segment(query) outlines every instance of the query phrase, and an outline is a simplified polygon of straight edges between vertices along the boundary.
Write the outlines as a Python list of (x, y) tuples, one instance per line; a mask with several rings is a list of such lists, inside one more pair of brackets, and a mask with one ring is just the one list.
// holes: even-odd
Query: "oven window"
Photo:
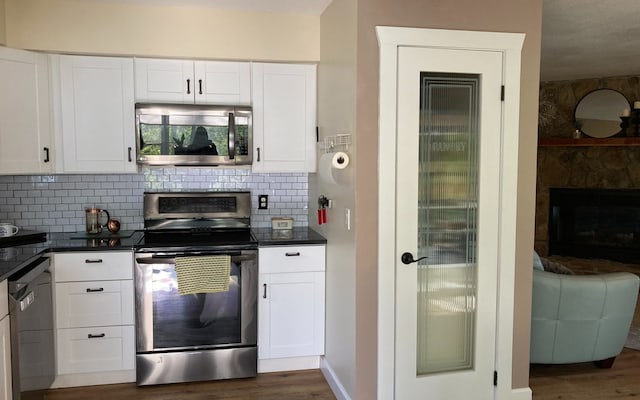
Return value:
[(228, 291), (216, 293), (202, 293), (190, 295), (180, 295), (178, 291), (176, 273), (173, 265), (163, 264), (154, 265), (152, 278), (153, 298), (153, 340), (155, 349), (166, 349), (199, 346), (227, 345), (241, 343), (241, 272), (237, 265), (232, 262)]

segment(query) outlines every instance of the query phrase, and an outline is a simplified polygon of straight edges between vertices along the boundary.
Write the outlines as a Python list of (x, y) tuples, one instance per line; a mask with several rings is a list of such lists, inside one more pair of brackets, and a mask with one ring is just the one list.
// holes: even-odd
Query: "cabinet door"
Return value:
[(247, 62), (227, 62), (197, 61), (194, 63), (195, 77), (195, 103), (204, 104), (251, 105), (250, 64)]
[(258, 341), (259, 355), (261, 359), (320, 355), (324, 353), (324, 272), (304, 272), (302, 273), (262, 274), (260, 288)]
[(136, 102), (156, 103), (180, 103), (193, 104), (196, 85), (194, 78), (194, 61), (153, 59), (135, 58), (135, 98)]
[[(2, 318), (0, 316), (0, 400), (7, 400), (12, 399), (12, 386), (11, 363), (10, 329), (9, 315)], [(1, 300), (5, 301), (7, 300), (3, 299)]]
[(307, 65), (255, 63), (252, 66), (252, 87), (254, 150), (253, 170), (257, 172), (316, 172), (316, 153), (315, 149), (316, 137), (316, 65)]
[(135, 151), (134, 89), (133, 82), (133, 60), (125, 58), (75, 56), (52, 56), (54, 60), (59, 57), (59, 98), (59, 114), (53, 113), (60, 118), (56, 124), (60, 134), (63, 157), (61, 172), (74, 173), (109, 173), (136, 172)]
[(47, 56), (42, 54), (0, 47), (0, 116), (0, 174), (23, 174), (52, 172), (52, 155), (50, 120), (48, 64)]

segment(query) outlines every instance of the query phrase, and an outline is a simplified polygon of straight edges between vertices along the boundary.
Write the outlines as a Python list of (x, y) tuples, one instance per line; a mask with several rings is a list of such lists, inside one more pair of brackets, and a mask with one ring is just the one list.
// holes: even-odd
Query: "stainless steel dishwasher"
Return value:
[(40, 257), (20, 270), (9, 278), (9, 298), (11, 333), (13, 400), (44, 398), (44, 392), (52, 385), (55, 375), (55, 357), (53, 327), (52, 283), (49, 258)]

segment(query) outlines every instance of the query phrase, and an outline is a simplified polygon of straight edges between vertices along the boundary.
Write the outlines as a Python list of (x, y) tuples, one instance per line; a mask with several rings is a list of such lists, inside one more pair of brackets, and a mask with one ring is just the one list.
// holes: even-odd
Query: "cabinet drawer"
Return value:
[(134, 323), (133, 280), (124, 280), (122, 281), (103, 281), (69, 282), (56, 283), (55, 287), (56, 299), (56, 316), (57, 328), (65, 328), (99, 326), (125, 325)]
[(124, 370), (134, 369), (135, 352), (134, 337), (134, 326), (130, 326), (65, 329), (57, 329), (57, 343), (58, 375), (66, 374)]
[(132, 252), (74, 252), (72, 253), (58, 253), (54, 254), (55, 275), (55, 282), (80, 281), (103, 280), (114, 280), (133, 279), (133, 256)]
[(259, 268), (261, 273), (301, 272), (312, 271), (325, 271), (325, 245), (309, 245), (307, 246), (285, 246), (263, 247), (259, 249)]

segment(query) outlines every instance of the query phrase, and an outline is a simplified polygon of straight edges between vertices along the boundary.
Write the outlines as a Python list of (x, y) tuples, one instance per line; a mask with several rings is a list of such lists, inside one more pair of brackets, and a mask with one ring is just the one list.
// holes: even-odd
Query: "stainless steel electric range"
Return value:
[(249, 192), (156, 192), (144, 194), (145, 233), (135, 254), (136, 319), (136, 364), (138, 385), (147, 385), (206, 380), (252, 377), (257, 373), (257, 289), (258, 280), (257, 243), (250, 230), (251, 197)]

